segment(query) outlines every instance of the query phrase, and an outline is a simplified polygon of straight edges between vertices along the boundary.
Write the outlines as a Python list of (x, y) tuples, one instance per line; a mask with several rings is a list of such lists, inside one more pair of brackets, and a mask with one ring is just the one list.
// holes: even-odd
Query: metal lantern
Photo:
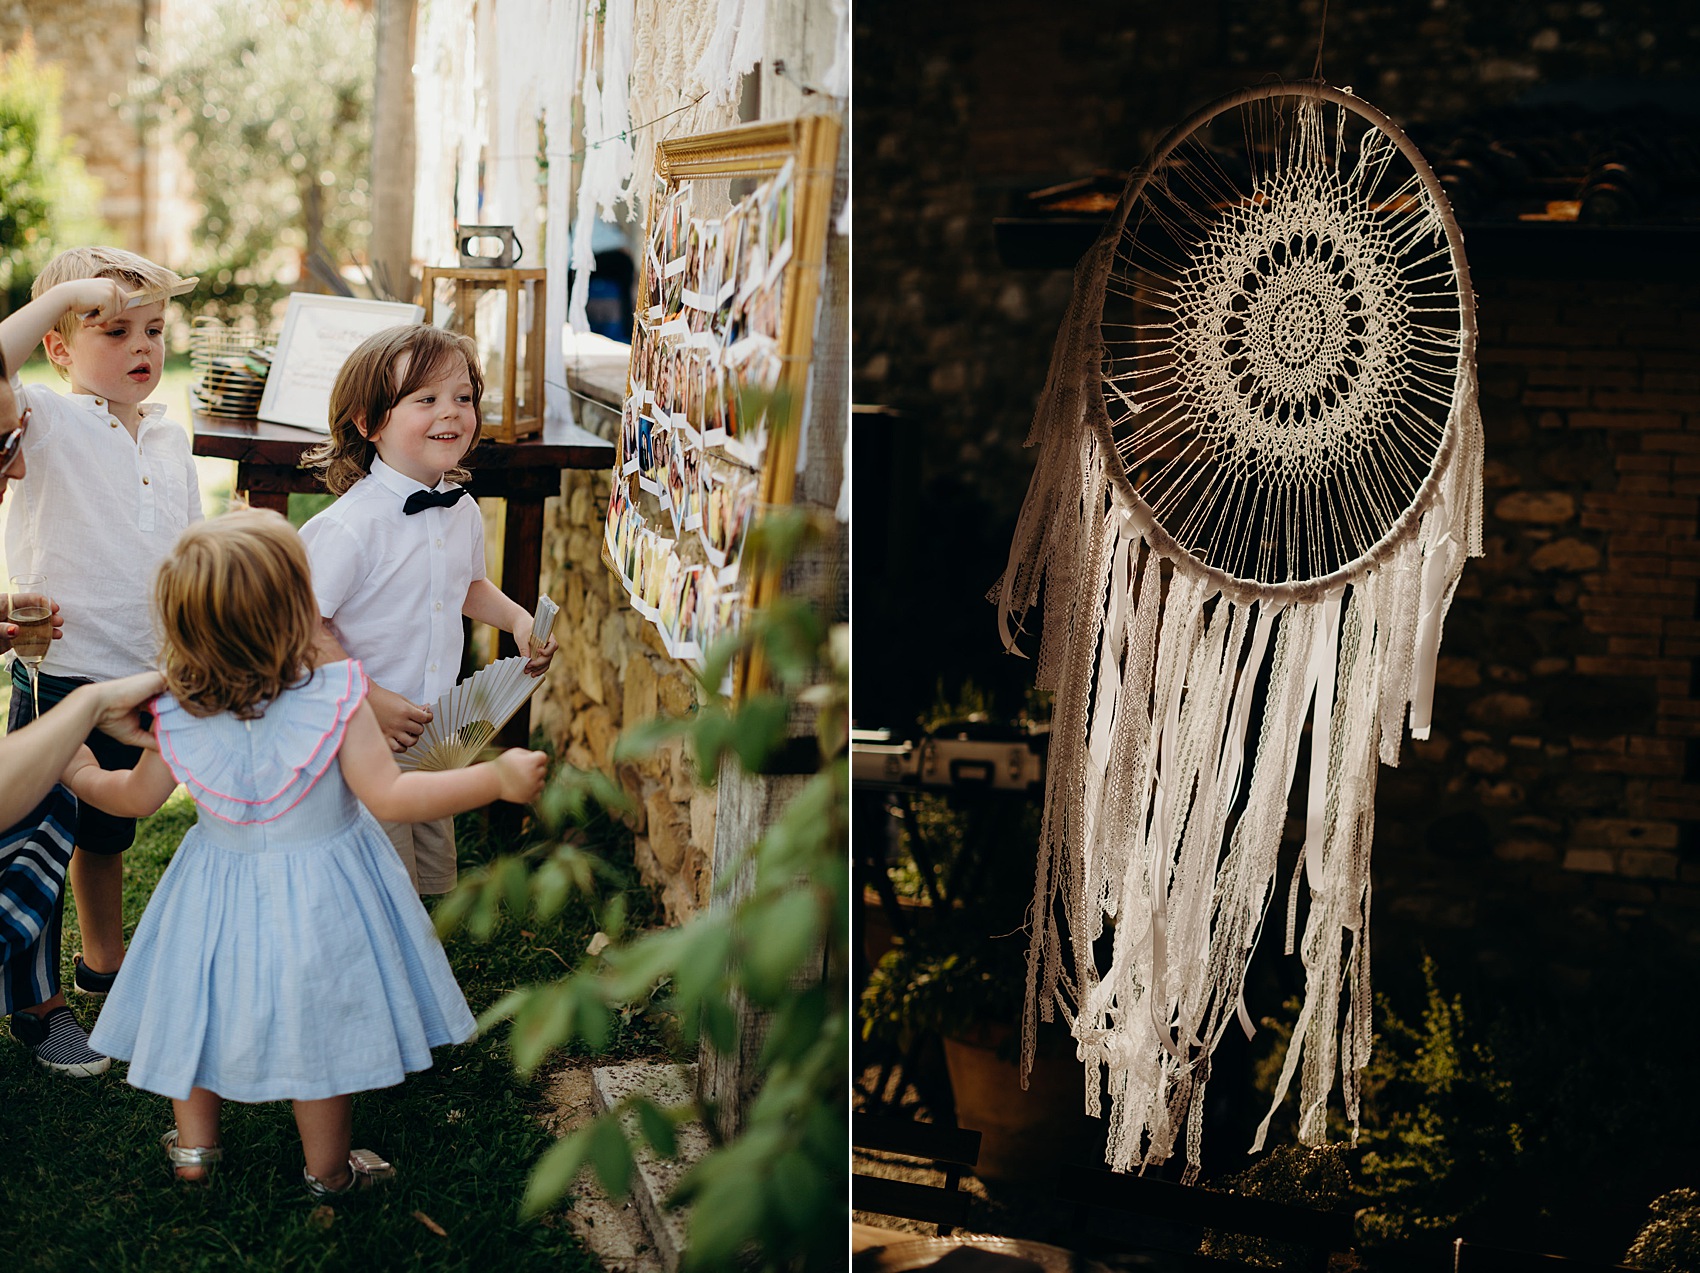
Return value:
[(422, 280), (424, 321), (470, 337), (477, 345), (485, 383), (482, 403), (483, 437), (501, 442), (514, 442), (543, 433), (546, 312), (545, 269), (425, 267)]

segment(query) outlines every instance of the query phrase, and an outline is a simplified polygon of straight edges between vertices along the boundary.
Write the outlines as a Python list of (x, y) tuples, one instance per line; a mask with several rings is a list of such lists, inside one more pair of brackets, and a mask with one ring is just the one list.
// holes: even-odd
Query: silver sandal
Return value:
[(303, 1179), (310, 1193), (317, 1198), (332, 1199), (391, 1180), (395, 1176), (394, 1166), (373, 1151), (366, 1149), (353, 1149), (349, 1155), (350, 1180), (340, 1188), (333, 1188), (303, 1169)]
[[(166, 1154), (175, 1178), (186, 1183), (201, 1183), (211, 1179), (216, 1166), (223, 1158), (222, 1146), (182, 1147), (177, 1143), (179, 1134), (175, 1127), (160, 1136), (160, 1143)], [(200, 1167), (204, 1173), (199, 1177), (184, 1177), (177, 1169), (186, 1167)]]

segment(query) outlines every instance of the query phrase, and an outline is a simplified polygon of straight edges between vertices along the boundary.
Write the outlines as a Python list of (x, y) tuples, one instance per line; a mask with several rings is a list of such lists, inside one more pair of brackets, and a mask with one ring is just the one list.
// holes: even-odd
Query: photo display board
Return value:
[(707, 651), (777, 587), (777, 580), (744, 569), (743, 547), (762, 510), (791, 500), (839, 135), (836, 119), (812, 116), (668, 141), (657, 148), (656, 183), (649, 201), (630, 362), (605, 532), (606, 560), (622, 581), (633, 608), (655, 625), (670, 656), (701, 667)]

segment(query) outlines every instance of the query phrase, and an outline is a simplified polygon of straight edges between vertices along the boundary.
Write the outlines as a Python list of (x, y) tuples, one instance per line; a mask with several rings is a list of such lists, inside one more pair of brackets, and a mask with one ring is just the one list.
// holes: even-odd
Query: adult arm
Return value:
[(63, 776), (92, 728), (100, 728), (127, 743), (153, 748), (153, 738), (140, 729), (136, 716), (138, 706), (161, 691), (164, 679), (156, 673), (143, 673), (117, 680), (77, 688), (55, 708), (19, 730), (0, 737), (0, 826), (11, 826), (30, 811)]
[(342, 773), (350, 789), (377, 818), (394, 822), (419, 822), (433, 820), (487, 805), (498, 799), (527, 804), (541, 792), (548, 757), (543, 753), (510, 748), (492, 761), (452, 771), (403, 773), (397, 766), (370, 706), (363, 703), (350, 721), (339, 756)]
[(513, 635), (519, 652), (529, 658), (525, 670), (528, 675), (539, 676), (546, 672), (559, 645), (552, 635), (542, 647), (534, 653), (531, 649), (533, 617), (486, 578), (480, 578), (471, 583), (461, 613), (477, 622), (483, 622)]

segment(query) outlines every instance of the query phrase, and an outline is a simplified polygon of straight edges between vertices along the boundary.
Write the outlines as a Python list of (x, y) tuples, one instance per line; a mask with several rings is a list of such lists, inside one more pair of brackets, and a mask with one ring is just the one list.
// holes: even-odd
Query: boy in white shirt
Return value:
[[(68, 249), (53, 259), (34, 282), (31, 302), (0, 321), (0, 348), (7, 366), (19, 367), (39, 342), (71, 390), (62, 395), (44, 386), (11, 384), (32, 419), (22, 447), (31, 479), (13, 493), (6, 528), (6, 554), (11, 572), (40, 572), (66, 617), (63, 640), (53, 641), (41, 668), (39, 698), (44, 713), (79, 685), (152, 670), (155, 651), (151, 613), (153, 574), (184, 528), (203, 515), (188, 434), (159, 404), (146, 401), (159, 384), (165, 360), (163, 317), (169, 294), (183, 281), (177, 274), (133, 253), (104, 246)], [(87, 994), (105, 994), (123, 960), (122, 853), (134, 840), (135, 822), (83, 807), (69, 873), (84, 943), (75, 963), (74, 985)], [(141, 753), (96, 730), (87, 741), (104, 769), (132, 769)], [(26, 668), (14, 661), (9, 729), (20, 728), (35, 716)]]
[[(466, 498), (464, 459), (480, 437), (482, 381), (475, 347), (465, 337), (419, 324), (386, 329), (365, 340), (346, 360), (332, 389), (329, 440), (303, 457), (303, 463), (323, 470), (327, 487), (340, 498), (302, 527), (325, 631), (318, 656), (324, 661), (356, 657), (372, 683), (369, 701), (394, 751), (406, 750), (432, 718), (428, 706), (457, 682), (463, 646), (462, 615), (512, 633), (534, 676), (545, 672), (558, 646), (553, 637), (537, 652), (530, 649), (532, 616), (485, 578), (482, 520), (475, 499)], [(452, 818), (429, 822), (383, 824), (421, 895), (452, 890), (457, 872)]]

